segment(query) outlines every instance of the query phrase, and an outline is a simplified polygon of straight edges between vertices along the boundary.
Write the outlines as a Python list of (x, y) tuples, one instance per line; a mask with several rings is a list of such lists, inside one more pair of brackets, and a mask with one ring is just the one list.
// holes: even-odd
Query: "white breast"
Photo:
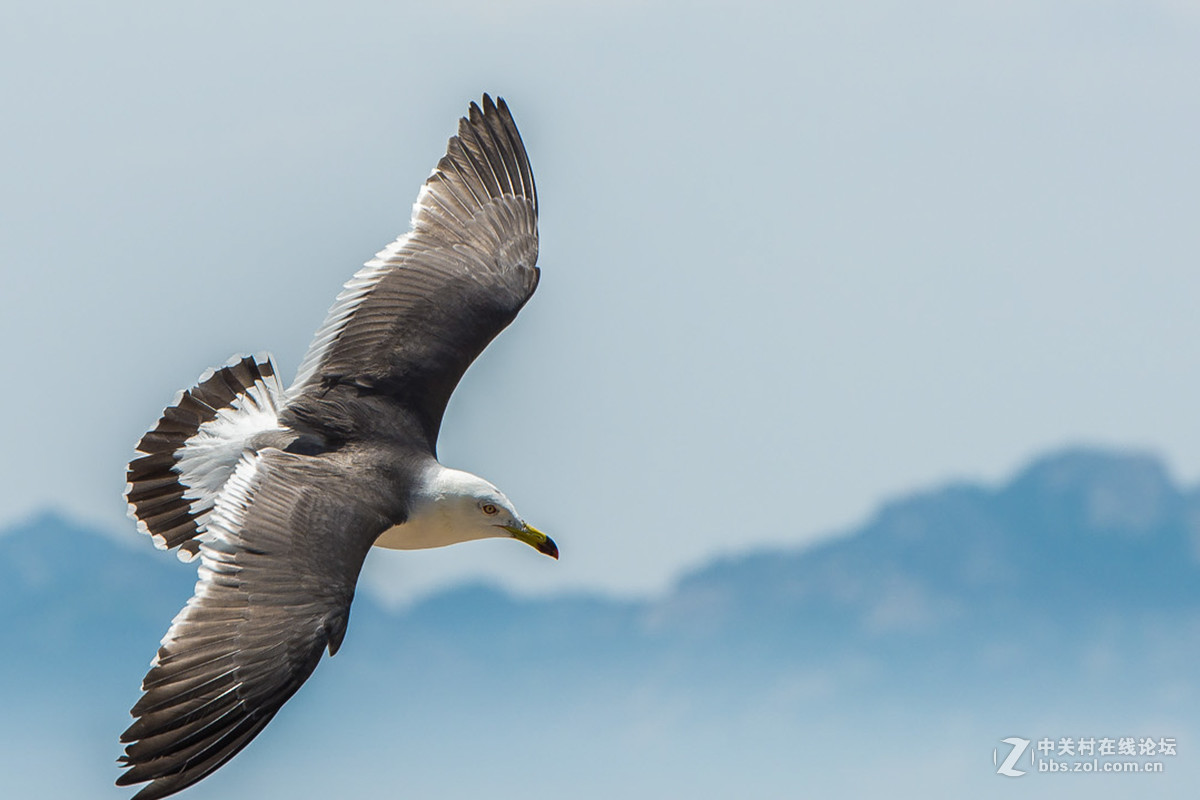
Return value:
[(469, 529), (454, 526), (445, 514), (429, 514), (392, 527), (384, 531), (375, 541), (375, 546), (391, 549), (408, 550), (433, 548), (481, 538)]
[(507, 535), (505, 530), (492, 524), (480, 511), (477, 498), (483, 494), (501, 496), (496, 488), (479, 477), (461, 471), (448, 469), (435, 463), (422, 477), (422, 482), (414, 493), (410, 503), (408, 521), (385, 530), (376, 540), (375, 546), (393, 549), (407, 550), (440, 547), (461, 542)]

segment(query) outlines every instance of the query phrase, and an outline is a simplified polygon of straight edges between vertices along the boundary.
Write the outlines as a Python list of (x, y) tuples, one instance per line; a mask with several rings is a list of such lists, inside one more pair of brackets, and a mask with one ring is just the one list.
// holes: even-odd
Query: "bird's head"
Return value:
[(483, 526), (495, 532), (491, 535), (507, 535), (532, 547), (542, 553), (557, 559), (559, 554), (555, 542), (547, 535), (524, 521), (508, 498), (494, 486), (481, 479), (477, 479), (480, 484), (462, 498), (469, 503), (469, 507), (463, 509), (468, 516), (474, 516), (474, 525)]
[[(421, 502), (409, 525), (415, 535), (421, 531), (419, 547), (438, 546), (455, 542), (486, 538), (509, 537), (525, 543), (542, 553), (557, 559), (558, 549), (554, 541), (544, 533), (525, 522), (509, 499), (496, 487), (486, 480), (467, 472), (445, 468), (438, 465), (426, 478), (425, 487), (419, 492)], [(435, 541), (427, 541), (431, 533)]]

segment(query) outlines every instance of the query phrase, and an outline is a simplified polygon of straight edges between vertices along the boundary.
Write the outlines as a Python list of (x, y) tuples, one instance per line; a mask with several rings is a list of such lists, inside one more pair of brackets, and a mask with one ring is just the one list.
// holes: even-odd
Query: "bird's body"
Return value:
[(253, 738), (310, 675), (324, 652), (336, 653), (345, 632), (358, 575), (372, 545), (411, 550), (497, 536), (513, 537), (557, 558), (555, 543), (523, 521), (505, 495), (482, 478), (440, 465), (435, 445), (447, 400), (469, 364), (516, 315), (537, 286), (537, 198), (525, 149), (503, 99), (496, 105), (485, 94), (482, 109), (475, 104), (422, 189), (413, 210), (413, 228), (352, 276), (319, 329), (291, 387), (284, 391), (269, 357), (247, 357), (203, 375), (196, 386), (180, 395), (141, 442), (128, 473), (127, 499), (138, 526), (162, 548), (176, 548), (183, 559), (201, 558), (195, 595), (175, 618), (143, 682), (144, 695), (132, 710), (136, 720), (121, 738), (127, 743), (120, 785), (148, 782), (137, 798), (160, 798), (193, 784), (224, 764)]

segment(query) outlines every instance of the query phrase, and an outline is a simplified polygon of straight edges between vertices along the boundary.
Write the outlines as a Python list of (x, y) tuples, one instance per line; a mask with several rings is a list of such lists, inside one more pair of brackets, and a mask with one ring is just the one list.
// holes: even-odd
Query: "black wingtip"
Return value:
[(503, 97), (497, 95), (494, 99), (490, 93), (484, 92), (479, 103), (471, 101), (467, 119), (473, 123), (477, 123), (481, 120), (501, 112), (510, 116), (507, 105)]

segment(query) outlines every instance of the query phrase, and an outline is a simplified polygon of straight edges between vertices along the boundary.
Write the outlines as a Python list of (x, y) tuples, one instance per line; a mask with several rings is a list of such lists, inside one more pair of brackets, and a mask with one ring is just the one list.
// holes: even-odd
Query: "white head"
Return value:
[(412, 497), (407, 521), (387, 531), (378, 538), (375, 545), (397, 549), (421, 549), (486, 538), (504, 537), (517, 539), (554, 558), (558, 557), (557, 546), (548, 536), (529, 525), (522, 519), (509, 499), (491, 483), (473, 474), (443, 467), (436, 463), (425, 473), (421, 484)]

